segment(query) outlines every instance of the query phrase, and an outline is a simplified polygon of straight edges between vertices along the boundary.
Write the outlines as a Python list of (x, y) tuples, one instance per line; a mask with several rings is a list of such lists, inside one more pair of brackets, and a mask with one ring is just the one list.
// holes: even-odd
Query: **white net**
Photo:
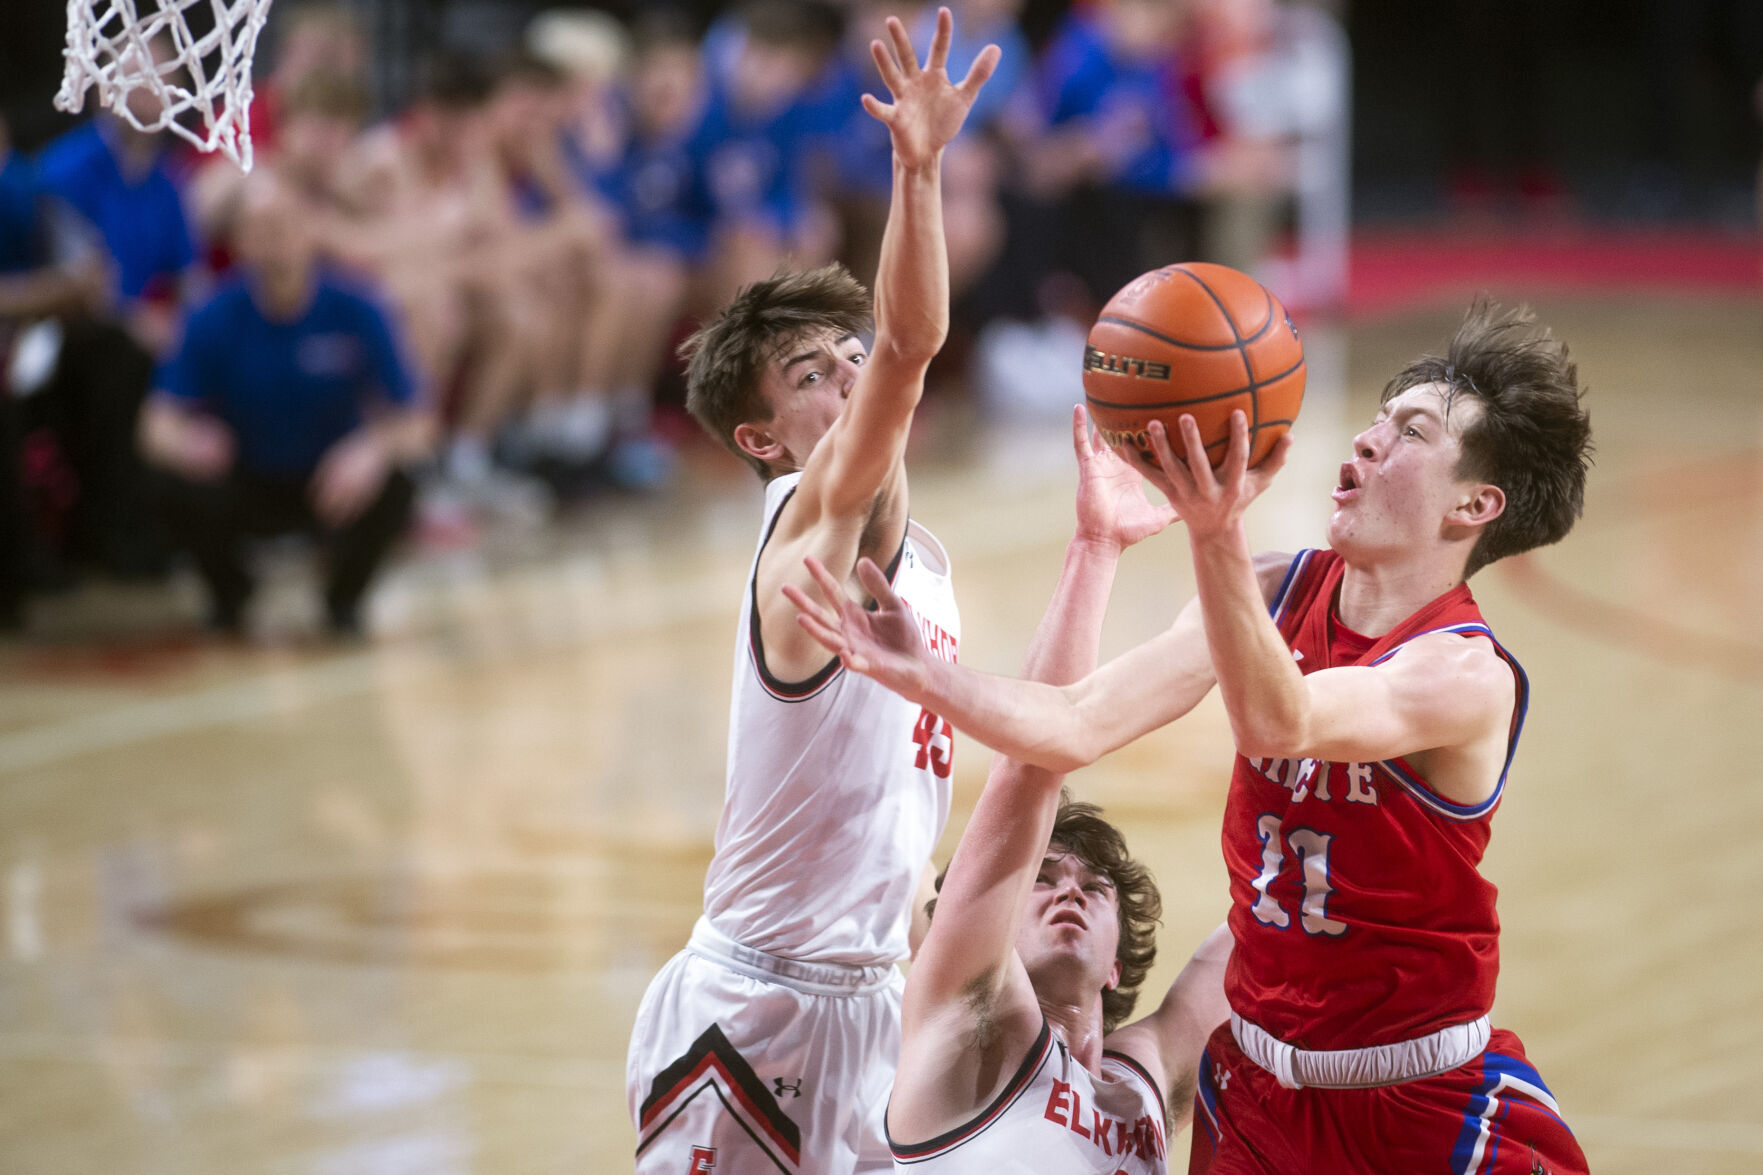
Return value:
[[(79, 112), (89, 87), (96, 87), (99, 101), (142, 131), (170, 130), (206, 151), (220, 150), (249, 172), (252, 159), (248, 112), (252, 96), (251, 69), (253, 55), (271, 0), (69, 0), (65, 79), (54, 103), (64, 111)], [(191, 111), (200, 115), (203, 126), (200, 134), (179, 120)]]

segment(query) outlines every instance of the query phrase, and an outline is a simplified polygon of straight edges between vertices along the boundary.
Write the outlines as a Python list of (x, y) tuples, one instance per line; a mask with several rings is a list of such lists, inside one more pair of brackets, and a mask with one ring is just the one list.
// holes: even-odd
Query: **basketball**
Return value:
[(1250, 432), (1250, 467), (1262, 461), (1296, 420), (1307, 376), (1302, 342), (1285, 308), (1265, 287), (1244, 273), (1221, 265), (1196, 262), (1166, 266), (1135, 278), (1109, 300), (1089, 333), (1082, 371), (1089, 414), (1109, 446), (1128, 444), (1151, 456), (1147, 427), (1152, 420), (1162, 420), (1176, 455), (1184, 455), (1177, 421), (1182, 414), (1193, 414), (1214, 467), (1228, 451), (1230, 414), (1239, 408), (1246, 414)]

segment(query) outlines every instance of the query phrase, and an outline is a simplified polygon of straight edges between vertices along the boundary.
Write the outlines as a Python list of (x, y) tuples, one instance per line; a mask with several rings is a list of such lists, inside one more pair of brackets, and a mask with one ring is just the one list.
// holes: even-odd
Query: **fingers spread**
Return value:
[(958, 88), (970, 101), (990, 78), (995, 71), (1001, 59), (1002, 51), (996, 44), (988, 44), (975, 60)]
[(1225, 484), (1235, 484), (1240, 482), (1247, 468), (1250, 445), (1247, 417), (1240, 409), (1232, 413), (1230, 420), (1230, 442), (1222, 471)]
[(887, 125), (891, 125), (895, 110), (894, 106), (884, 103), (869, 93), (863, 93), (860, 100), (865, 111), (874, 118)]
[(908, 79), (919, 75), (920, 68), (913, 48), (903, 23), (896, 17), (888, 17), (887, 28), (901, 72)]
[(1197, 423), (1191, 415), (1184, 414), (1179, 422), (1187, 455), (1186, 464), (1193, 482), (1207, 493), (1216, 488), (1216, 482), (1205, 443), (1200, 433)]
[(1152, 420), (1146, 429), (1153, 453), (1164, 475), (1173, 482), (1178, 482), (1190, 473), (1186, 462), (1176, 456), (1170, 442), (1167, 431), (1161, 421)]
[(781, 587), (782, 592), (797, 610), (800, 616), (825, 626), (831, 623), (837, 618), (829, 614), (824, 607), (814, 601), (796, 585), (786, 584)]
[(842, 656), (844, 652), (844, 645), (842, 632), (827, 625), (815, 617), (805, 612), (799, 612), (797, 616), (798, 625), (809, 635), (829, 651)]
[(889, 49), (879, 40), (873, 40), (870, 47), (872, 57), (877, 65), (878, 71), (885, 85), (897, 97), (906, 84), (898, 64)]
[(926, 64), (927, 69), (933, 70), (945, 69), (952, 36), (952, 16), (948, 7), (942, 7), (938, 10), (936, 26)]

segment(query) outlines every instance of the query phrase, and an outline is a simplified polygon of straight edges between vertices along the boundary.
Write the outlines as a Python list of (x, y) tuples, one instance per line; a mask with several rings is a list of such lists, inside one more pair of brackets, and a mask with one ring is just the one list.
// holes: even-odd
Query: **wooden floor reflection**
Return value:
[[(246, 647), (205, 644), (180, 620), (191, 601), (101, 588), (44, 609), (38, 639), (0, 648), (0, 1173), (572, 1173), (628, 1170), (633, 1139), (623, 1104), (623, 1056), (633, 1010), (648, 978), (683, 941), (696, 912), (720, 798), (733, 615), (757, 520), (758, 487), (731, 459), (705, 450), (664, 500), (600, 502), (558, 526), (404, 564), (376, 603), (378, 640), (343, 650), (305, 640), (299, 575), (267, 599), (262, 638)], [(1763, 404), (1758, 304), (1686, 297), (1542, 302), (1581, 359), (1600, 450), (1584, 523), (1565, 544), (1484, 574), (1475, 587), (1495, 627), (1531, 673), (1534, 705), (1486, 868), (1502, 889), (1505, 963), (1495, 1021), (1521, 1034), (1600, 1173), (1763, 1170), (1763, 846), (1763, 788), (1747, 766), (1763, 707)], [(964, 610), (963, 658), (984, 668), (1013, 671), (1054, 579), (1070, 516), (1069, 458), (1061, 421), (977, 427), (968, 411), (931, 404), (916, 457), (914, 510), (950, 547)], [(1221, 712), (1212, 701), (1185, 722), (1123, 750), (1072, 780), (1116, 815), (1162, 882), (1167, 912), (1155, 989), (1225, 908), (1217, 829), (1230, 747)], [(1390, 371), (1448, 334), (1455, 307), (1345, 328), (1309, 327), (1314, 378), (1293, 463), (1253, 518), (1260, 546), (1316, 543), (1338, 464)], [(1173, 534), (1128, 556), (1105, 637), (1114, 652), (1162, 627), (1191, 591), (1184, 544)], [(963, 743), (947, 854), (973, 801), (985, 758)]]

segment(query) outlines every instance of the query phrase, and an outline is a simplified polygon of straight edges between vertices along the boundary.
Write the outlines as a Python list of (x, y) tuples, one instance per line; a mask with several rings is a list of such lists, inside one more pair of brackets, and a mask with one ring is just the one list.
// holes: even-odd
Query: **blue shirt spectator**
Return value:
[(714, 210), (702, 165), (698, 135), (702, 120), (696, 118), (680, 127), (655, 134), (632, 122), (620, 156), (613, 166), (596, 172), (579, 151), (570, 153), (571, 162), (583, 180), (602, 195), (620, 215), (624, 239), (633, 244), (667, 250), (691, 265), (702, 260), (708, 249)]
[(773, 111), (757, 114), (741, 111), (725, 91), (714, 91), (693, 146), (719, 221), (738, 224), (757, 222), (787, 236), (794, 232), (802, 217), (806, 200), (804, 155), (817, 113), (805, 103), (795, 102)]
[(166, 166), (162, 148), (144, 168), (120, 164), (117, 137), (128, 133), (107, 116), (101, 116), (63, 135), (43, 149), (38, 164), (43, 189), (65, 200), (99, 230), (116, 264), (117, 293), (130, 301), (156, 291), (156, 282), (176, 279), (196, 258), (180, 194)]
[(1179, 193), (1190, 180), (1193, 133), (1184, 108), (1172, 99), (1181, 89), (1174, 55), (1148, 60), (1132, 60), (1114, 49), (1094, 15), (1073, 13), (1043, 55), (1038, 82), (1040, 112), (1051, 129), (1079, 121), (1094, 126), (1098, 133), (1121, 137), (1121, 150), (1108, 179), (1122, 188), (1153, 194)]
[(327, 277), (320, 277), (305, 313), (290, 321), (272, 321), (261, 311), (244, 280), (231, 281), (190, 317), (180, 352), (162, 371), (159, 386), (176, 400), (215, 415), (232, 429), (238, 441), (238, 465), (256, 474), (310, 475), (328, 448), (363, 424), (366, 410), (375, 400), (406, 407), (416, 400), (416, 389), (386, 317), (371, 299)]

